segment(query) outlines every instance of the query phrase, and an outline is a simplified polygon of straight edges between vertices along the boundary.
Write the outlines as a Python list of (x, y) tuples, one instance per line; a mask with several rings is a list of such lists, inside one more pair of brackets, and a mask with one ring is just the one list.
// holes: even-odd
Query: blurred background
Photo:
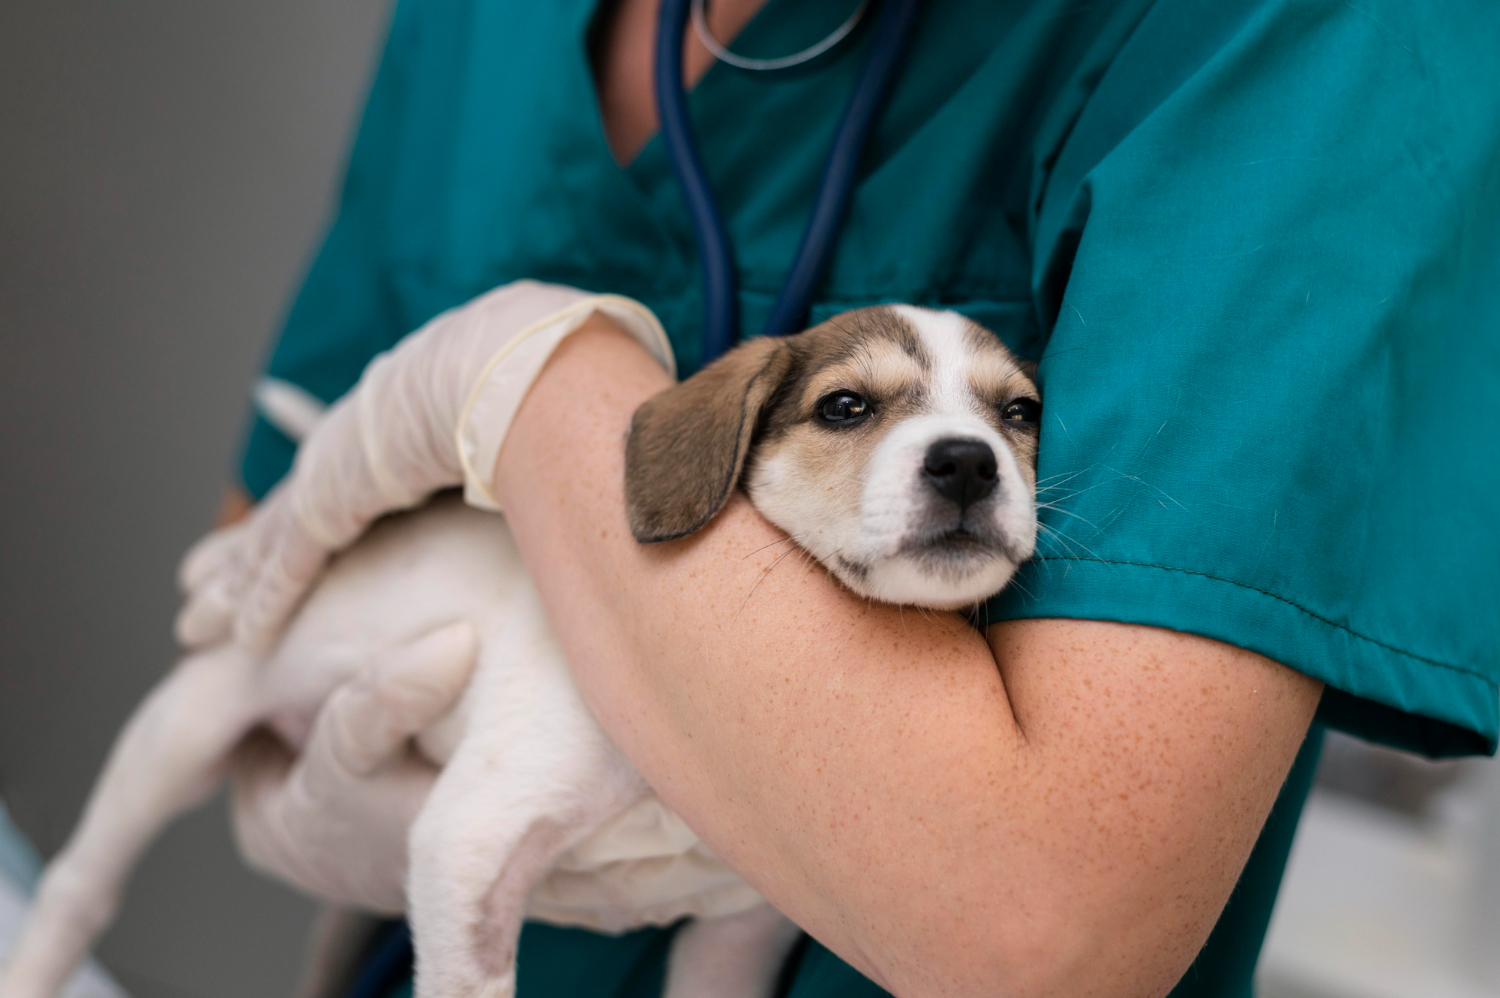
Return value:
[(1329, 732), (1315, 786), (1299, 828), (1259, 968), (1257, 998), (1495, 998), (1500, 995), (1500, 767), (1491, 759), (1466, 759), (1434, 763)]
[[(268, 0), (247, 4), (172, 0), (12, 2), (0, 3), (0, 789), (17, 823), (45, 854), (57, 848), (75, 819), (109, 744), (129, 711), (173, 661), (174, 566), (185, 547), (210, 526), (235, 463), (248, 392), (270, 336), (325, 224), (346, 148), (389, 12), (385, 0)], [(176, 825), (150, 853), (99, 956), (136, 998), (264, 998), (291, 993), (312, 906), (244, 870), (235, 858), (221, 802)]]
[[(44, 855), (60, 846), (116, 731), (135, 703), (173, 661), (174, 568), (182, 550), (208, 527), (233, 468), (249, 390), (263, 353), (327, 219), (343, 159), (389, 11), (384, 0), (280, 0), (244, 5), (158, 0), (112, 4), (56, 0), (0, 5), (0, 792), (16, 824)], [(1480, 998), (1500, 995), (1500, 769), (1488, 762), (1429, 763), (1333, 737), (1299, 837), (1261, 968), (1261, 998)], [(264, 998), (293, 992), (313, 906), (246, 871), (235, 857), (221, 800), (174, 827), (153, 849), (98, 956), (135, 998)], [(0, 843), (0, 869), (26, 866), (18, 859)]]

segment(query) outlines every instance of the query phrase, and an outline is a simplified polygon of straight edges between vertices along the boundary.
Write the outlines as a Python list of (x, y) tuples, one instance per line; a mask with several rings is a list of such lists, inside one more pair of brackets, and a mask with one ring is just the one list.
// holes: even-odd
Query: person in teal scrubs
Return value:
[[(887, 300), (959, 310), (1038, 363), (1045, 406), (1040, 459), (1043, 541), (1014, 584), (983, 609), (986, 621), (1062, 617), (1153, 625), (1245, 647), (1326, 684), (1317, 719), (1217, 926), (1173, 998), (1246, 996), (1325, 725), (1433, 757), (1493, 752), (1500, 724), (1500, 97), (1494, 62), (1500, 7), (1471, 0), (1450, 3), (1132, 0), (1097, 5), (1060, 0), (930, 0), (875, 135), (813, 319)], [(620, 167), (602, 130), (592, 60), (611, 5), (593, 0), (399, 0), (332, 228), (292, 308), (267, 370), (331, 403), (349, 389), (370, 359), (436, 314), (511, 280), (532, 278), (636, 297), (662, 317), (685, 377), (698, 367), (702, 301), (689, 218), (658, 138)], [(870, 38), (863, 32), (806, 67), (771, 75), (713, 66), (688, 97), (698, 143), (737, 254), (742, 330), (762, 326), (811, 207), (823, 159)], [(609, 937), (533, 924), (524, 931), (519, 963), (520, 998), (644, 998), (658, 994), (670, 929)], [(733, 42), (745, 55), (780, 55), (808, 45), (849, 16), (850, 0), (770, 0)], [(782, 980), (792, 998), (852, 998), (885, 993), (813, 940), (796, 950)], [(242, 485), (259, 498), (289, 469), (294, 444), (258, 418), (244, 450)]]

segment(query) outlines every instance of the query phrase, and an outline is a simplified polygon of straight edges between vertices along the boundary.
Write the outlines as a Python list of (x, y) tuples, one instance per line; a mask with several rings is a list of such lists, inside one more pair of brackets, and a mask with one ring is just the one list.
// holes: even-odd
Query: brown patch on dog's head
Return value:
[(931, 361), (914, 331), (887, 306), (873, 306), (845, 312), (785, 340), (792, 359), (784, 382), (764, 420), (764, 438), (774, 442), (813, 418), (818, 402), (832, 392), (842, 389), (853, 390), (878, 401), (894, 420), (920, 404)]
[(805, 422), (820, 395), (846, 383), (873, 384), (891, 401), (916, 390), (927, 362), (914, 332), (883, 306), (850, 311), (803, 332), (778, 339), (759, 338), (747, 341), (691, 378), (647, 401), (633, 416), (626, 457), (626, 510), (632, 533), (642, 544), (676, 539), (700, 530), (717, 514), (740, 481), (750, 451), (764, 442), (776, 445), (789, 430)]
[(998, 590), (1035, 547), (1034, 497), (1039, 400), (1024, 368), (993, 334), (956, 313), (892, 305), (853, 310), (791, 337), (749, 341), (695, 376), (648, 401), (635, 414), (627, 447), (626, 504), (631, 531), (640, 542), (670, 541), (701, 529), (720, 511), (735, 488), (743, 485), (758, 511), (856, 592), (874, 599), (944, 608), (967, 605)]
[(633, 536), (642, 544), (684, 537), (704, 527), (724, 505), (738, 482), (760, 415), (785, 378), (791, 359), (785, 340), (759, 338), (744, 344), (688, 379), (647, 401), (634, 414), (627, 444), (625, 494), (627, 516)]

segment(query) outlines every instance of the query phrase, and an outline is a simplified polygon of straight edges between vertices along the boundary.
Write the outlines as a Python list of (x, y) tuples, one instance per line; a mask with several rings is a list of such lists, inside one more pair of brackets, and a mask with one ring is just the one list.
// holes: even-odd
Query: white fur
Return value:
[[(408, 899), (418, 963), (417, 993), (424, 998), (505, 998), (514, 992), (514, 947), (533, 886), (568, 854), (630, 855), (632, 842), (613, 847), (608, 837), (627, 833), (615, 819), (649, 797), (650, 790), (593, 719), (579, 695), (502, 518), (446, 500), (379, 526), (330, 568), (273, 654), (264, 660), (232, 647), (187, 657), (149, 696), (122, 732), (74, 836), (47, 869), (26, 927), (0, 977), (2, 998), (52, 998), (114, 913), (130, 867), (165, 823), (209, 794), (220, 780), (225, 757), (253, 725), (267, 723), (298, 745), (327, 695), (380, 651), (461, 619), (478, 635), (476, 672), (453, 720), (439, 723), (421, 743), (447, 765), (411, 832)], [(729, 869), (698, 851), (696, 862), (677, 867), (675, 886), (701, 884), (702, 891), (677, 891), (642, 907), (625, 895), (621, 910), (603, 916), (616, 930), (707, 914), (731, 919), (720, 933), (706, 920), (689, 947), (672, 955), (673, 998), (767, 998), (772, 983), (763, 968), (779, 966), (796, 932)]]
[[(1022, 474), (1006, 439), (982, 416), (986, 403), (975, 395), (969, 376), (974, 352), (968, 334), (972, 324), (958, 313), (898, 305), (890, 307), (917, 332), (932, 363), (925, 388), (926, 410), (890, 429), (869, 456), (857, 511), (831, 500), (826, 483), (807, 481), (785, 454), (770, 453), (752, 461), (746, 483), (758, 509), (859, 594), (884, 602), (952, 610), (971, 605), (999, 591), (1034, 549), (1036, 533), (1034, 490)], [(997, 499), (983, 510), (1005, 542), (1005, 550), (976, 557), (964, 565), (935, 570), (906, 548), (930, 516), (929, 490), (921, 472), (928, 449), (938, 440), (957, 437), (982, 441), (994, 451), (997, 467)], [(838, 446), (837, 437), (830, 437), (828, 446)]]

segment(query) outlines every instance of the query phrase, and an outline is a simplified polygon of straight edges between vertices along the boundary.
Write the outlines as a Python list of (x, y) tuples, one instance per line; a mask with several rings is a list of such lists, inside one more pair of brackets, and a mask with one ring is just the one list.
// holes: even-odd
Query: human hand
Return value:
[(437, 318), (370, 363), (358, 385), (335, 405), (299, 449), (293, 471), (244, 523), (211, 534), (190, 551), (179, 574), (187, 599), (177, 621), (178, 640), (187, 647), (203, 647), (232, 636), (252, 648), (269, 646), (330, 555), (348, 545), (378, 516), (417, 505), (438, 488), (464, 483), (468, 502), (482, 508), (499, 509), (489, 489), (495, 462), (517, 408), (557, 345), (596, 312), (602, 312), (642, 343), (665, 368), (673, 369), (671, 348), (657, 320), (643, 305), (617, 296), (592, 296), (572, 288), (522, 281), (499, 288)]
[(465, 689), (476, 659), (477, 641), (473, 627), (460, 620), (379, 655), (361, 675), (337, 689), (323, 705), (306, 746), (298, 756), (273, 736), (261, 732), (244, 742), (232, 759), (234, 829), (241, 853), (252, 866), (324, 900), (389, 913), (404, 911), (408, 831), (437, 778), (438, 768), (411, 749), (410, 740), (451, 710)]

